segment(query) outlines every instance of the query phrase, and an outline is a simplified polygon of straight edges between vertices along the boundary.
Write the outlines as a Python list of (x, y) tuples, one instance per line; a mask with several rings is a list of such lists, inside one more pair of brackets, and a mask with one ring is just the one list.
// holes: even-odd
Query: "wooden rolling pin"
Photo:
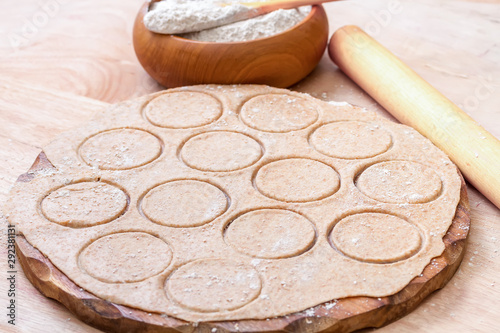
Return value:
[(500, 141), (479, 125), (463, 111), (428, 83), (380, 44), (373, 39), (357, 26), (346, 26), (334, 32), (329, 47), (329, 55), (339, 68), (396, 118), (401, 122), (414, 128), (429, 139), (449, 156), (459, 168), (469, 182), (500, 209)]

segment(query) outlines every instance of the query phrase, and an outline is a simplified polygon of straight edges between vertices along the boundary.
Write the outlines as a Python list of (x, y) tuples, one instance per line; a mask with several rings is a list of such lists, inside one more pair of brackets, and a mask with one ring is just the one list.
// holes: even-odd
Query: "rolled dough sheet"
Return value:
[(8, 218), (28, 240), (77, 285), (108, 301), (189, 321), (264, 319), (298, 312), (335, 299), (354, 296), (380, 297), (395, 294), (404, 287), (444, 250), (442, 239), (451, 223), (459, 200), (461, 182), (456, 169), (444, 153), (411, 128), (385, 120), (373, 112), (341, 103), (325, 103), (305, 94), (256, 85), (228, 86), (209, 85), (173, 89), (114, 105), (88, 123), (57, 138), (43, 149), (54, 168), (42, 170), (29, 182), (15, 184), (7, 206)]

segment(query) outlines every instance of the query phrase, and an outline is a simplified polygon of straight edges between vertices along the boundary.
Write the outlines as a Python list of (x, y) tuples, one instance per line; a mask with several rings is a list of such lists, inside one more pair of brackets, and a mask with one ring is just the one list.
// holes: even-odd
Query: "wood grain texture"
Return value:
[(20, 0), (13, 7), (6, 2), (0, 3), (2, 25), (0, 43), (0, 71), (3, 77), (20, 78), (27, 82), (38, 84), (51, 90), (70, 92), (107, 102), (115, 102), (127, 99), (137, 91), (157, 87), (140, 66), (134, 54), (131, 39), (133, 21), (142, 1), (128, 1), (106, 0), (95, 2), (80, 2), (64, 0)]
[(322, 6), (314, 6), (310, 13), (303, 22), (280, 34), (266, 38), (246, 42), (228, 43), (214, 43), (194, 41), (174, 36), (154, 33), (146, 29), (143, 22), (143, 18), (147, 10), (149, 3), (145, 3), (139, 12), (135, 21), (133, 37), (135, 51), (139, 60), (147, 72), (154, 78), (163, 85), (170, 88), (188, 85), (212, 83), (219, 84), (236, 84), (252, 83), (265, 84), (282, 88), (291, 86), (309, 74), (315, 67), (320, 60), (326, 48), (328, 39), (328, 22), (326, 14)]
[[(0, 198), (2, 202), (18, 175), (26, 171), (43, 146), (59, 133), (83, 122), (95, 111), (95, 104), (86, 101), (116, 102), (163, 89), (139, 65), (132, 46), (132, 30), (134, 19), (144, 0), (60, 1), (59, 9), (20, 46), (13, 45), (9, 38), (14, 34), (22, 36), (27, 20), (32, 22), (33, 16), (52, 0), (19, 0), (14, 7), (9, 1), (0, 2), (0, 17), (2, 24), (0, 39), (0, 69), (2, 81), (19, 84), (13, 95), (8, 85), (0, 85), (0, 111), (4, 111), (0, 125)], [(470, 115), (492, 134), (500, 139), (500, 93), (500, 47), (497, 33), (500, 28), (500, 0), (475, 1), (447, 0), (396, 1), (382, 0), (349, 0), (324, 5), (332, 32), (345, 25), (355, 24), (367, 31), (441, 92)], [(443, 290), (433, 293), (408, 315), (380, 329), (376, 333), (497, 332), (500, 294), (498, 273), (500, 269), (500, 211), (469, 184), (468, 190), (471, 207), (471, 228), (464, 260), (454, 277)], [(92, 333), (101, 332), (80, 321), (61, 304), (43, 296), (31, 285), (18, 265), (16, 302), (18, 306), (17, 326), (13, 327), (0, 319), (0, 332), (47, 333), (59, 332)], [(345, 100), (353, 104), (372, 109), (389, 118), (389, 114), (338, 69), (325, 55), (313, 73), (291, 89), (325, 100)], [(6, 260), (0, 260), (0, 306), (7, 301)], [(5, 218), (0, 215), (0, 244), (6, 244)], [(390, 3), (400, 4), (398, 9), (387, 15)], [(29, 98), (33, 87), (37, 88), (36, 103)], [(1, 245), (0, 258), (6, 258), (6, 247)], [(17, 112), (25, 114), (22, 122), (17, 119)], [(3, 96), (11, 96), (5, 106)], [(83, 101), (78, 96), (89, 97)], [(71, 107), (71, 95), (75, 101)]]
[[(88, 121), (95, 113), (104, 109), (109, 104), (92, 99), (64, 92), (50, 90), (42, 86), (23, 83), (16, 79), (0, 77), (0, 90), (2, 94), (0, 101), (0, 135), (4, 136), (16, 141), (39, 148), (49, 143), (53, 137), (47, 137), (46, 133), (58, 134), (70, 129), (79, 123)], [(68, 113), (73, 116), (69, 119), (64, 116)], [(20, 107), (20, 101), (22, 101), (22, 107)], [(22, 122), (23, 126), (17, 126)]]
[(380, 104), (401, 122), (414, 128), (429, 139), (449, 156), (465, 175), (467, 179), (500, 209), (500, 141), (478, 124), (468, 115), (423, 79), (388, 50), (356, 26), (346, 26), (334, 32), (329, 45), (329, 55), (339, 68), (367, 92)]
[(250, 2), (245, 1), (245, 6), (250, 7), (257, 9), (257, 12), (261, 15), (280, 9), (292, 9), (297, 7), (304, 6), (320, 4), (328, 2), (339, 1), (337, 0), (268, 0), (264, 2), (260, 1)]

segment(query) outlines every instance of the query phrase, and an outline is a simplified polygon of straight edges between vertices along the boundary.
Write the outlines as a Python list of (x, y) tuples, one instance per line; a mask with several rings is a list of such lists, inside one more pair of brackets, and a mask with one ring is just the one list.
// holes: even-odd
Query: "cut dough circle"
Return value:
[(172, 252), (167, 243), (160, 239), (147, 233), (139, 232), (126, 232), (105, 236), (93, 242), (82, 251), (79, 257), (79, 264), (81, 269), (91, 276), (103, 282), (112, 283), (128, 283), (141, 281), (158, 274), (168, 267), (172, 258)]
[(241, 118), (244, 123), (253, 128), (262, 131), (283, 133), (303, 129), (314, 123), (318, 118), (318, 112), (314, 104), (301, 97), (293, 96), (285, 94), (268, 94), (254, 97), (244, 104), (241, 110)]
[(378, 125), (357, 121), (343, 121), (326, 124), (320, 127), (314, 131), (310, 138), (310, 143), (316, 150), (325, 155), (336, 158), (349, 159), (370, 158), (381, 154), (387, 151), (392, 145), (392, 139), (390, 134)]
[(272, 259), (286, 258), (299, 255), (308, 250), (314, 243), (316, 234), (315, 229), (311, 222), (303, 216), (294, 212), (280, 209), (260, 209), (243, 214), (230, 223), (226, 230), (225, 237), (227, 243), (240, 252), (257, 258)]
[(79, 153), (84, 162), (93, 167), (97, 167), (101, 169), (116, 170), (124, 170), (139, 167), (149, 163), (159, 157), (162, 151), (162, 145), (159, 139), (154, 135), (142, 130), (134, 129), (116, 129), (99, 133), (87, 139), (80, 147)]
[(349, 257), (363, 262), (376, 263), (390, 263), (406, 259), (414, 255), (420, 249), (422, 242), (419, 231), (416, 227), (404, 220), (398, 217), (386, 214), (378, 213), (363, 213), (348, 216), (344, 218), (336, 224), (331, 233), (330, 238), (336, 248)]
[(65, 226), (76, 228), (90, 227), (112, 221), (122, 214), (125, 210), (128, 204), (128, 196), (119, 188), (104, 182), (81, 182), (61, 187), (53, 191), (41, 201), (41, 210), (44, 215), (49, 221)]
[(235, 132), (221, 131), (211, 132), (203, 133), (193, 137), (186, 142), (181, 151), (181, 155), (182, 159), (189, 167), (203, 171), (222, 172), (234, 171), (242, 169), (252, 165), (258, 161), (262, 155), (262, 147), (256, 140), (247, 135)]
[(412, 204), (425, 203), (434, 200), (440, 194), (442, 187), (442, 181), (435, 171), (421, 164), (407, 161), (390, 161), (376, 164), (369, 167), (358, 177), (356, 184), (360, 191), (373, 199), (383, 202), (390, 203), (408, 203)]
[(337, 172), (331, 167), (321, 162), (315, 160), (302, 158), (293, 158), (275, 161), (263, 166), (258, 172), (255, 179), (255, 183), (258, 190), (266, 196), (280, 201), (289, 202), (308, 202), (322, 199), (332, 195), (337, 192), (340, 186), (340, 178)]
[(222, 114), (222, 105), (217, 99), (207, 94), (199, 92), (179, 92), (165, 93), (154, 99), (145, 107), (144, 112), (145, 116), (153, 125), (161, 127), (178, 129), (185, 128), (192, 128), (207, 125), (218, 119)]
[(181, 306), (195, 311), (204, 312), (217, 312), (235, 310), (253, 301), (260, 293), (262, 285), (261, 280), (257, 271), (251, 267), (244, 264), (229, 260), (221, 259), (204, 259), (189, 263), (181, 267), (172, 274), (167, 280), (165, 288), (168, 296)]
[(206, 182), (194, 180), (177, 180), (157, 186), (148, 192), (144, 197), (142, 201), (141, 208), (144, 215), (152, 221), (159, 224), (172, 227), (194, 227), (203, 225), (211, 222), (226, 211), (228, 207), (228, 200), (226, 194), (217, 187)]

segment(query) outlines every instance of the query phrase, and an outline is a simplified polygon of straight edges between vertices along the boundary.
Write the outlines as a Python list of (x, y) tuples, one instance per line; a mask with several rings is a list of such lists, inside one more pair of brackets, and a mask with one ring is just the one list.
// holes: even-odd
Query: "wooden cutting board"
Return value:
[[(381, 327), (409, 313), (432, 292), (445, 286), (459, 267), (465, 252), (466, 242), (470, 227), (470, 210), (465, 182), (462, 177), (460, 200), (451, 226), (443, 239), (445, 249), (441, 256), (433, 259), (425, 269), (404, 288), (396, 294), (383, 298), (367, 297), (353, 297), (333, 300), (302, 312), (265, 320), (247, 320), (200, 323), (190, 323), (160, 314), (154, 314), (109, 302), (93, 295), (75, 284), (22, 236), (16, 238), (16, 250), (21, 266), (29, 281), (44, 295), (62, 303), (81, 320), (104, 331), (119, 332), (156, 332), (161, 333), (194, 331), (201, 332), (315, 332), (326, 331), (338, 333), (350, 332), (367, 327)], [(36, 177), (37, 172), (44, 172), (54, 168), (42, 152), (37, 158), (29, 172), (20, 176), (17, 182), (28, 182)]]
[[(41, 6), (51, 1), (19, 0), (14, 7), (7, 2), (0, 4), (3, 37), (0, 41), (0, 146), (0, 201), (4, 200), (9, 189), (18, 176), (29, 168), (43, 146), (59, 133), (86, 121), (109, 102), (119, 101), (162, 89), (146, 75), (137, 62), (130, 43), (133, 18), (142, 2), (112, 0), (77, 2), (62, 1), (29, 37), (25, 46), (13, 47), (9, 39), (12, 34), (21, 35), (27, 23), (43, 10)], [(368, 1), (354, 0), (326, 5), (331, 31), (345, 24), (356, 24), (370, 32), (380, 41), (496, 136), (500, 138), (500, 93), (500, 50), (497, 33), (500, 28), (500, 7), (498, 0), (469, 2), (450, 0), (399, 1), (404, 10), (383, 20), (391, 1), (379, 0)], [(429, 332), (460, 331), (494, 332), (497, 328), (497, 317), (500, 312), (498, 276), (500, 269), (500, 211), (472, 188), (468, 187), (471, 206), (472, 227), (464, 260), (456, 275), (442, 291), (433, 294), (409, 315), (379, 330), (383, 332)], [(41, 295), (26, 279), (18, 264), (16, 301), (18, 305), (17, 327), (13, 327), (0, 320), (0, 331), (9, 332), (99, 332), (78, 320), (61, 305)], [(390, 117), (345, 76), (325, 57), (312, 75), (293, 88), (326, 100), (347, 100), (355, 104), (373, 108)], [(7, 295), (8, 286), (6, 282), (7, 260), (0, 260), (0, 295)], [(1, 246), (0, 257), (6, 258), (6, 248)], [(0, 242), (5, 245), (5, 231)]]

